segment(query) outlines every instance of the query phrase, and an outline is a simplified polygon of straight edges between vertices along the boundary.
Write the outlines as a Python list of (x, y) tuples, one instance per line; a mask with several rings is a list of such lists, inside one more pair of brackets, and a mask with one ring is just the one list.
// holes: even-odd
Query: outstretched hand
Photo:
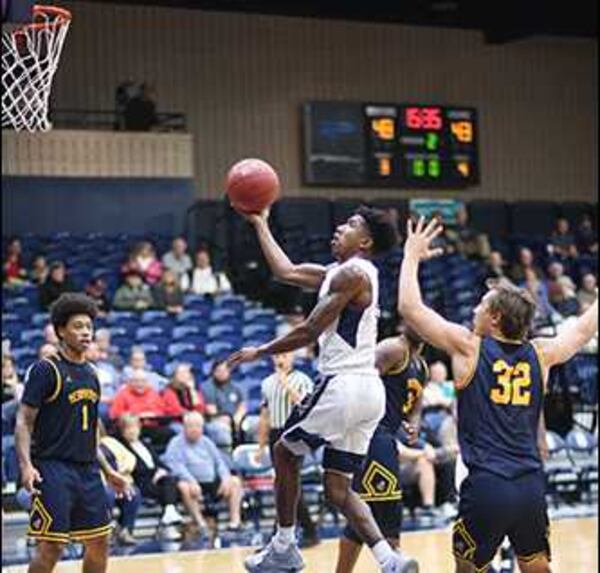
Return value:
[(405, 255), (411, 255), (416, 257), (420, 260), (426, 260), (443, 254), (443, 248), (432, 248), (431, 246), (435, 238), (439, 236), (443, 231), (443, 227), (435, 217), (425, 227), (425, 219), (421, 216), (415, 226), (410, 218), (407, 221), (407, 237), (404, 246)]
[(258, 224), (262, 222), (267, 222), (270, 214), (270, 206), (269, 206), (259, 213), (241, 213), (244, 218), (250, 223), (254, 225)]
[(256, 347), (246, 347), (230, 355), (227, 359), (227, 363), (230, 368), (232, 368), (242, 363), (250, 362), (254, 361), (260, 357), (260, 350)]

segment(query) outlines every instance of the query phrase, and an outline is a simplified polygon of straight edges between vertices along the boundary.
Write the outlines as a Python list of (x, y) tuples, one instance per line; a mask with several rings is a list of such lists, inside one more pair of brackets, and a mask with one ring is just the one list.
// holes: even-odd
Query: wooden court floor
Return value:
[[(110, 559), (108, 573), (244, 573), (242, 560), (251, 550), (244, 548), (229, 549), (201, 552), (187, 552), (145, 555), (132, 557), (116, 557)], [(592, 573), (598, 570), (598, 517), (582, 519), (566, 519), (551, 522), (552, 565), (552, 573)], [(450, 552), (450, 528), (442, 530), (407, 533), (403, 535), (403, 547), (419, 560), (421, 573), (453, 572), (453, 563)], [(334, 573), (338, 540), (328, 540), (304, 552), (307, 565), (305, 572), (310, 573)], [(375, 562), (367, 551), (363, 550), (355, 573), (374, 573), (378, 571)], [(80, 562), (63, 562), (56, 568), (56, 573), (81, 573)], [(3, 567), (3, 573), (25, 573), (27, 566)]]

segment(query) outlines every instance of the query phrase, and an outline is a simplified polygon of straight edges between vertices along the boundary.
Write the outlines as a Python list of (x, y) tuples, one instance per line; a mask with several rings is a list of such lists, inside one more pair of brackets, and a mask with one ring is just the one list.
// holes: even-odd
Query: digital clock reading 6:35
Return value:
[(406, 188), (462, 188), (479, 184), (479, 175), (477, 114), (474, 108), (454, 106), (403, 104), (360, 104), (340, 102), (313, 102), (305, 106), (307, 157), (305, 179), (308, 184), (349, 184)]

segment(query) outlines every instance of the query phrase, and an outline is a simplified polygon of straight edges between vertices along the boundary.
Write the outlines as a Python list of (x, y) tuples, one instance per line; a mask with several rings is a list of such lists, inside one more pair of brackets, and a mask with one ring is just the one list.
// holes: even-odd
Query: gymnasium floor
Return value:
[[(110, 559), (108, 573), (198, 573), (202, 571), (209, 573), (243, 573), (242, 561), (250, 550), (246, 548), (233, 548), (221, 550), (142, 555), (133, 557), (114, 557)], [(553, 555), (552, 568), (554, 573), (592, 573), (598, 569), (598, 518), (563, 519), (551, 522), (551, 540)], [(453, 571), (450, 549), (450, 528), (442, 530), (414, 532), (403, 534), (403, 547), (420, 561), (422, 573), (447, 572)], [(306, 573), (334, 573), (337, 547), (337, 540), (329, 540), (304, 552), (307, 563)], [(363, 551), (355, 573), (375, 573), (377, 569), (373, 560), (367, 551)], [(56, 573), (81, 573), (80, 561), (64, 561), (56, 569)], [(26, 565), (2, 567), (3, 573), (26, 573)]]

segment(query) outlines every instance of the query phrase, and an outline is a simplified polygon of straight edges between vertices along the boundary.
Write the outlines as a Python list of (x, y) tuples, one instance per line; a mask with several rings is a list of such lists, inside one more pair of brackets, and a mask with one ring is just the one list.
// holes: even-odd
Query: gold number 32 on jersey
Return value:
[(498, 385), (490, 390), (490, 398), (494, 403), (502, 405), (528, 406), (531, 401), (531, 392), (529, 388), (531, 385), (531, 367), (529, 363), (525, 362), (519, 362), (513, 366), (509, 365), (505, 360), (497, 360), (493, 365), (493, 370), (496, 375)]

